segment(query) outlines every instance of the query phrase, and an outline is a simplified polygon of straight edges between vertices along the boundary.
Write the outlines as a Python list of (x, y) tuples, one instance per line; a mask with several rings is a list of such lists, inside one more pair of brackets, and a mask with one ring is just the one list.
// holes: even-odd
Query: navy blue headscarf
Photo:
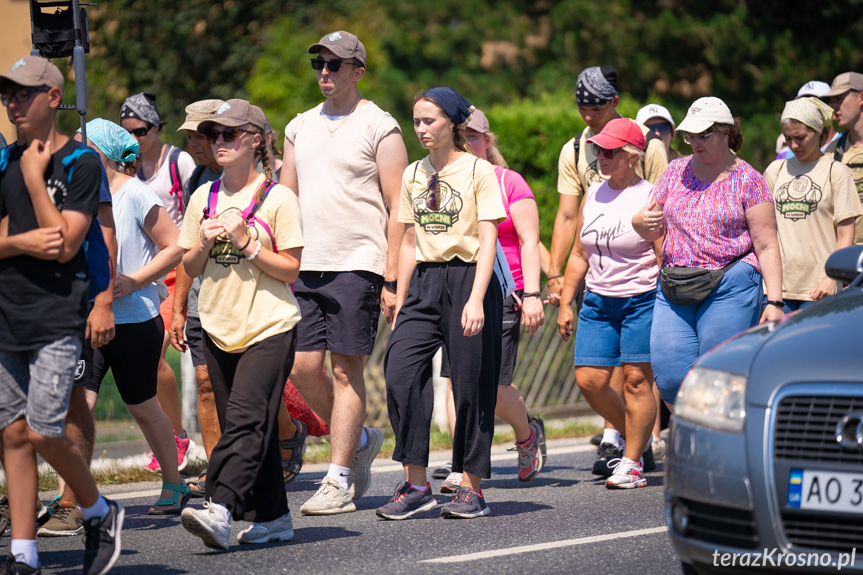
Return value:
[(421, 96), (431, 99), (441, 106), (456, 128), (468, 120), (474, 108), (466, 99), (453, 89), (448, 87), (435, 87), (424, 92)]

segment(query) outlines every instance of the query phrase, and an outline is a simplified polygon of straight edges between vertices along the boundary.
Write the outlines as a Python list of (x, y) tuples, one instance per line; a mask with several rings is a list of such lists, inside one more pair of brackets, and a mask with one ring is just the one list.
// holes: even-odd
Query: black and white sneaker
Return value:
[(94, 517), (84, 522), (85, 538), (85, 550), (83, 571), (84, 575), (102, 575), (110, 571), (120, 554), (121, 550), (121, 535), (125, 514), (123, 506), (118, 502), (109, 499), (105, 499), (109, 509), (108, 513), (103, 517)]
[(6, 575), (41, 575), (41, 564), (34, 568), (24, 563), (16, 561), (12, 555), (8, 555), (4, 567), (3, 573)]
[(623, 458), (623, 450), (614, 444), (606, 442), (602, 442), (597, 450), (596, 459), (593, 466), (592, 473), (603, 477), (610, 477), (613, 473), (613, 469), (608, 466), (608, 462), (612, 460)]
[(444, 465), (434, 470), (431, 475), (435, 479), (446, 479), (452, 471), (452, 462), (451, 460)]
[(540, 431), (539, 436), (539, 448), (544, 460), (547, 460), (546, 453), (546, 439), (544, 425), (544, 421), (538, 415), (533, 417), (529, 418), (530, 423), (534, 424), (538, 427)]

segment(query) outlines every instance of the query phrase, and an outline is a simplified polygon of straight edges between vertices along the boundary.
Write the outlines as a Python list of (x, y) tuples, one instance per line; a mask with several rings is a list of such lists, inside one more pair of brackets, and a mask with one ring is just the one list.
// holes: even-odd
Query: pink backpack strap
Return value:
[(203, 216), (200, 220), (208, 219), (217, 215), (217, 211), (216, 210), (218, 194), (220, 187), (221, 180), (216, 180), (211, 184), (208, 196), (208, 203), (203, 212)]
[(179, 174), (178, 161), (181, 150), (178, 148), (174, 148), (171, 152), (169, 159), (169, 173), (172, 186), (169, 192), (171, 195), (175, 196), (179, 212), (182, 216), (184, 210), (183, 201), (183, 188), (181, 179)]
[(275, 239), (271, 229), (265, 221), (256, 217), (255, 214), (260, 205), (264, 202), (269, 193), (276, 184), (277, 186), (277, 182), (271, 182), (269, 186), (265, 189), (259, 205), (255, 196), (250, 204), (242, 213), (243, 218), (250, 224), (254, 221), (261, 226), (267, 233), (270, 238), (274, 254), (278, 252)]

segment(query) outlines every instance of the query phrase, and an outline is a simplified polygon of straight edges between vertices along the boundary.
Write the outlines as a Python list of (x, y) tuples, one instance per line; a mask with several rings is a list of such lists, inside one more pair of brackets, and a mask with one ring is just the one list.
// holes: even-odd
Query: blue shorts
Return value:
[(575, 338), (574, 366), (619, 366), (623, 363), (650, 363), (650, 335), (656, 289), (631, 297), (608, 297), (587, 290), (578, 319)]

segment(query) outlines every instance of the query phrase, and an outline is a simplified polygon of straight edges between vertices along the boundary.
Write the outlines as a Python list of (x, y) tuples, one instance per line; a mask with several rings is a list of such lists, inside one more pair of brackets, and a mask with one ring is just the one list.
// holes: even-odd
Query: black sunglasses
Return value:
[(325, 60), (319, 57), (317, 58), (311, 59), (311, 65), (314, 70), (321, 71), (325, 66), (331, 72), (338, 72), (342, 65), (351, 65), (351, 62), (336, 59), (332, 60)]
[(611, 149), (606, 149), (594, 144), (594, 154), (598, 157), (596, 158), (612, 159), (616, 153), (623, 148)]
[(233, 142), (238, 136), (240, 132), (250, 133), (249, 131), (238, 128), (229, 128), (224, 130), (211, 130), (206, 135), (207, 140), (211, 143), (215, 143), (221, 135), (225, 143)]
[(663, 123), (652, 124), (647, 126), (648, 129), (661, 135), (670, 134), (672, 130), (671, 124), (663, 122)]
[(436, 212), (440, 209), (441, 198), (441, 194), (439, 182), (439, 177), (437, 173), (434, 173), (428, 180), (428, 187), (427, 185), (428, 194), (426, 200), (426, 205), (429, 210)]
[(130, 134), (137, 138), (142, 138), (155, 126), (151, 125), (147, 125), (149, 126), (128, 130)]
[(0, 102), (6, 108), (11, 101), (19, 103), (25, 103), (31, 98), (34, 93), (44, 92), (48, 92), (51, 88), (44, 86), (40, 87), (24, 88), (10, 94), (3, 94), (0, 98)]

